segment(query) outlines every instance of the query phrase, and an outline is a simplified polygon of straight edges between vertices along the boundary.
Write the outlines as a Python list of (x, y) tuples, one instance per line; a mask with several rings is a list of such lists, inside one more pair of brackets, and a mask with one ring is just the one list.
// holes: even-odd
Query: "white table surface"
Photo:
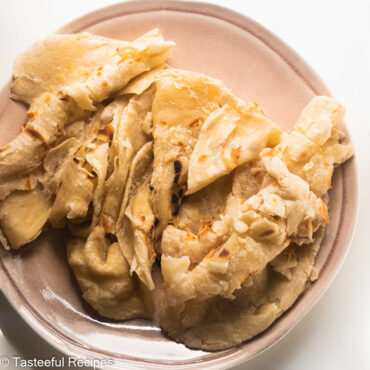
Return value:
[[(235, 368), (253, 370), (311, 370), (315, 369), (336, 370), (370, 370), (370, 242), (369, 238), (370, 216), (370, 1), (315, 0), (305, 1), (288, 0), (278, 1), (273, 0), (251, 1), (216, 0), (209, 2), (230, 7), (256, 20), (280, 37), (301, 55), (321, 76), (333, 93), (347, 108), (346, 122), (355, 146), (360, 189), (359, 214), (357, 227), (349, 253), (336, 279), (319, 302), (291, 332), (275, 345), (255, 358)], [(38, 38), (42, 38), (71, 20), (95, 9), (119, 2), (110, 0), (0, 0), (0, 86), (10, 79), (12, 62), (16, 56)], [(0, 356), (22, 356), (26, 358), (50, 358), (61, 354), (36, 335), (11, 307), (0, 293)], [(6, 369), (16, 369), (12, 364)]]

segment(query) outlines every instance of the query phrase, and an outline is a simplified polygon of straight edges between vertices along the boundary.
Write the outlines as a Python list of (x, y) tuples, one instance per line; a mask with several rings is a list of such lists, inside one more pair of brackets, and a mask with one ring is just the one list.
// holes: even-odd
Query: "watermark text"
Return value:
[(98, 369), (102, 367), (112, 367), (114, 364), (114, 360), (109, 358), (101, 359), (84, 359), (76, 357), (59, 357), (61, 358), (54, 357), (43, 359), (37, 358), (33, 358), (25, 359), (19, 356), (14, 356), (10, 357), (6, 356), (0, 356), (0, 368), (6, 368), (10, 365), (17, 368), (35, 368), (33, 369), (42, 368), (78, 368), (89, 367), (94, 369)]

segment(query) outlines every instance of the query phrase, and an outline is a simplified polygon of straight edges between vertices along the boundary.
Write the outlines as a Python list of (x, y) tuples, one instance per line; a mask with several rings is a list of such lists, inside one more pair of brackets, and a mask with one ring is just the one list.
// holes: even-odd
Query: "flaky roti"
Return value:
[(283, 253), (290, 258), (296, 260), (296, 265), (285, 270), (291, 275), (289, 280), (280, 272), (275, 272), (271, 265), (267, 265), (260, 273), (256, 274), (237, 291), (234, 299), (228, 299), (220, 296), (216, 296), (204, 301), (193, 300), (186, 303), (182, 310), (164, 304), (161, 308), (160, 322), (162, 326), (171, 337), (191, 348), (215, 351), (231, 347), (251, 338), (265, 330), (294, 303), (304, 289), (312, 271), (312, 267), (321, 242), (324, 230), (320, 229), (316, 235), (315, 242), (304, 247), (288, 247)]
[(256, 159), (260, 150), (268, 145), (276, 144), (280, 135), (280, 129), (265, 117), (261, 110), (253, 103), (246, 103), (238, 99), (218, 81), (197, 73), (169, 69), (162, 72), (160, 76), (156, 81), (156, 92), (153, 104), (154, 163), (152, 185), (155, 189), (154, 206), (158, 213), (159, 223), (156, 231), (157, 237), (172, 217), (177, 215), (179, 211), (176, 202), (171, 201), (174, 197), (181, 198), (184, 193), (190, 194), (198, 190), (247, 161)]
[[(164, 289), (161, 296), (160, 321), (170, 335), (192, 347), (208, 349), (223, 349), (245, 340), (267, 328), (289, 305), (282, 310), (276, 303), (267, 302), (256, 311), (256, 303), (249, 307), (243, 304), (246, 314), (238, 318), (238, 328), (243, 327), (244, 333), (241, 337), (237, 329), (231, 327), (230, 320), (226, 319), (226, 309), (223, 318), (221, 308), (217, 309), (211, 315), (208, 311), (209, 307), (219, 307), (214, 302), (238, 302), (239, 292), (254, 287), (254, 277), (262, 275), (267, 268), (279, 273), (295, 287), (292, 293), (291, 305), (303, 289), (314, 261), (314, 256), (309, 262), (305, 262), (306, 274), (300, 285), (293, 285), (298, 282), (292, 273), (292, 269), (299, 271), (299, 258), (289, 251), (299, 248), (304, 253), (313, 245), (316, 253), (318, 247), (314, 245), (328, 220), (327, 204), (313, 192), (314, 186), (290, 171), (284, 160), (284, 153), (288, 153), (295, 146), (294, 131), (283, 137), (282, 142), (272, 149), (265, 148), (260, 154), (261, 162), (255, 164), (255, 168), (245, 172), (254, 186), (247, 188), (247, 192), (254, 188), (255, 194), (248, 193), (249, 199), (244, 199), (239, 180), (243, 179), (238, 172), (234, 175), (235, 185), (224, 212), (219, 221), (210, 220), (210, 233), (213, 237), (206, 245), (211, 248), (208, 253), (199, 255), (203, 250), (200, 236), (187, 233), (169, 226), (162, 235), (162, 271), (164, 282)], [(335, 126), (336, 120), (331, 118), (329, 136), (315, 149), (325, 155), (325, 147), (331, 142), (343, 153), (336, 158), (345, 158), (350, 149), (348, 144), (340, 143)], [(331, 104), (325, 104), (327, 112), (323, 112), (327, 117), (331, 106), (336, 103), (334, 99), (326, 98)], [(318, 97), (311, 102), (308, 108), (321, 103), (324, 98)], [(287, 262), (282, 253), (286, 250), (294, 256)], [(222, 331), (230, 332), (229, 341), (220, 335)], [(230, 303), (231, 307), (240, 314), (240, 308)], [(328, 176), (318, 171), (316, 178)], [(307, 165), (311, 158), (307, 156), (306, 163), (301, 162), (301, 166)], [(170, 239), (168, 243), (164, 240), (167, 234)], [(300, 120), (295, 129), (301, 129)], [(216, 317), (220, 321), (213, 326)], [(174, 235), (180, 240), (176, 244)]]
[(154, 238), (155, 218), (153, 213), (151, 195), (150, 183), (152, 172), (152, 168), (153, 154), (152, 150), (153, 142), (148, 142), (139, 151), (133, 160), (124, 198), (123, 206), (116, 226), (119, 245), (123, 254), (128, 261), (132, 272), (135, 271), (139, 278), (150, 290), (154, 290), (154, 285), (151, 274), (152, 265), (155, 259), (154, 244)]
[(230, 173), (233, 169), (242, 164), (257, 159), (261, 150), (266, 147), (275, 145), (279, 140), (280, 134), (280, 130), (270, 121), (266, 118), (261, 110), (254, 103), (244, 104), (239, 102), (234, 106), (226, 104), (210, 114), (202, 126), (199, 137), (191, 156), (189, 163), (188, 186), (188, 195), (202, 188), (221, 176)]
[[(119, 320), (155, 317), (170, 338), (196, 349), (221, 350), (241, 343), (264, 331), (296, 301), (306, 286), (317, 274), (313, 266), (328, 222), (328, 195), (334, 168), (353, 156), (353, 149), (336, 126), (344, 114), (344, 107), (332, 97), (316, 97), (306, 106), (293, 130), (285, 133), (266, 116), (256, 103), (244, 101), (236, 97), (219, 81), (198, 73), (171, 68), (166, 63), (175, 43), (165, 40), (156, 28), (130, 43), (87, 34), (53, 35), (37, 43), (16, 59), (13, 74), (12, 97), (29, 105), (27, 117), (20, 134), (0, 151), (0, 242), (7, 249), (17, 249), (35, 239), (50, 226), (65, 229), (68, 234), (67, 258), (85, 300), (103, 317)], [(155, 271), (162, 275), (163, 284), (152, 277)]]

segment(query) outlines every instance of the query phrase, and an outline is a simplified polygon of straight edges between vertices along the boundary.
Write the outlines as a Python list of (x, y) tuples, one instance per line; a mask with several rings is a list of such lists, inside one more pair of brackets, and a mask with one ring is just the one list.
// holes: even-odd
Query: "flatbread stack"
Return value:
[[(192, 348), (219, 350), (236, 345), (263, 331), (293, 304), (315, 273), (313, 267), (328, 218), (328, 191), (335, 166), (353, 156), (353, 149), (335, 125), (343, 118), (344, 109), (334, 98), (316, 96), (304, 110), (295, 127), (290, 133), (285, 133), (263, 113), (257, 104), (236, 98), (222, 83), (204, 75), (172, 68), (165, 64), (175, 44), (164, 40), (159, 30), (155, 29), (130, 43), (86, 34), (53, 35), (35, 44), (14, 62), (12, 97), (29, 105), (27, 120), (18, 136), (0, 151), (0, 241), (5, 249), (17, 249), (33, 240), (50, 225), (68, 231), (67, 256), (85, 300), (102, 316), (118, 320), (155, 317), (170, 337)], [(154, 283), (153, 271), (160, 271), (163, 281)]]

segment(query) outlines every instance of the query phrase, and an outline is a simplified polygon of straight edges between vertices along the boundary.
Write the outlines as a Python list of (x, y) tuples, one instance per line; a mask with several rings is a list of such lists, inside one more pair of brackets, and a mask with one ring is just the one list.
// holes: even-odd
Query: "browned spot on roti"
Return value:
[(223, 258), (227, 258), (230, 254), (230, 252), (226, 249), (224, 249), (220, 252), (219, 257)]
[(241, 149), (240, 145), (238, 148), (232, 148), (231, 151), (231, 159), (236, 162), (237, 162), (240, 157)]
[(198, 235), (197, 233), (198, 238), (202, 235), (209, 231), (210, 230), (212, 230), (213, 222), (213, 220), (209, 221), (207, 221), (203, 222), (198, 231)]
[(7, 151), (10, 147), (10, 145), (6, 145), (4, 148), (0, 148), (0, 153)]
[(175, 160), (174, 163), (174, 170), (175, 174), (174, 183), (177, 184), (179, 180), (179, 178), (181, 174), (182, 168), (182, 164), (180, 160)]
[(203, 154), (199, 156), (198, 161), (198, 162), (202, 163), (206, 161), (208, 158), (208, 156), (204, 154)]
[(221, 243), (219, 243), (212, 249), (211, 250), (207, 255), (206, 258), (212, 258), (218, 250), (222, 247), (223, 243), (219, 242)]
[(287, 255), (293, 255), (295, 253), (296, 249), (296, 245), (294, 244), (290, 244), (288, 247), (283, 250), (283, 253)]
[(113, 138), (114, 133), (114, 129), (112, 125), (110, 124), (109, 124), (102, 129), (98, 130), (98, 136), (101, 138), (103, 138), (108, 141), (111, 142)]
[(34, 128), (30, 127), (26, 127), (24, 130), (24, 132), (28, 135), (33, 138), (42, 141), (40, 142), (44, 142), (46, 141), (42, 134)]
[(267, 230), (261, 233), (260, 236), (261, 237), (265, 237), (273, 234), (274, 232), (274, 230), (270, 230), (272, 229), (268, 230)]
[(31, 121), (33, 121), (36, 117), (38, 114), (37, 110), (33, 111), (28, 111), (27, 114), (27, 118)]
[(188, 241), (193, 241), (197, 240), (196, 236), (193, 234), (189, 232), (187, 232), (185, 236), (185, 240)]
[(220, 157), (222, 161), (227, 169), (227, 170), (231, 170), (235, 168), (237, 165), (238, 161), (240, 157), (241, 147), (237, 147), (239, 148), (232, 148), (230, 153), (230, 157), (228, 159), (225, 155), (225, 154), (224, 150), (221, 150)]
[(30, 177), (27, 177), (25, 184), (25, 189), (27, 190), (31, 190), (32, 188), (31, 184), (31, 180)]
[(189, 127), (194, 128), (199, 127), (200, 123), (200, 120), (198, 119), (196, 119), (192, 121), (189, 125)]

